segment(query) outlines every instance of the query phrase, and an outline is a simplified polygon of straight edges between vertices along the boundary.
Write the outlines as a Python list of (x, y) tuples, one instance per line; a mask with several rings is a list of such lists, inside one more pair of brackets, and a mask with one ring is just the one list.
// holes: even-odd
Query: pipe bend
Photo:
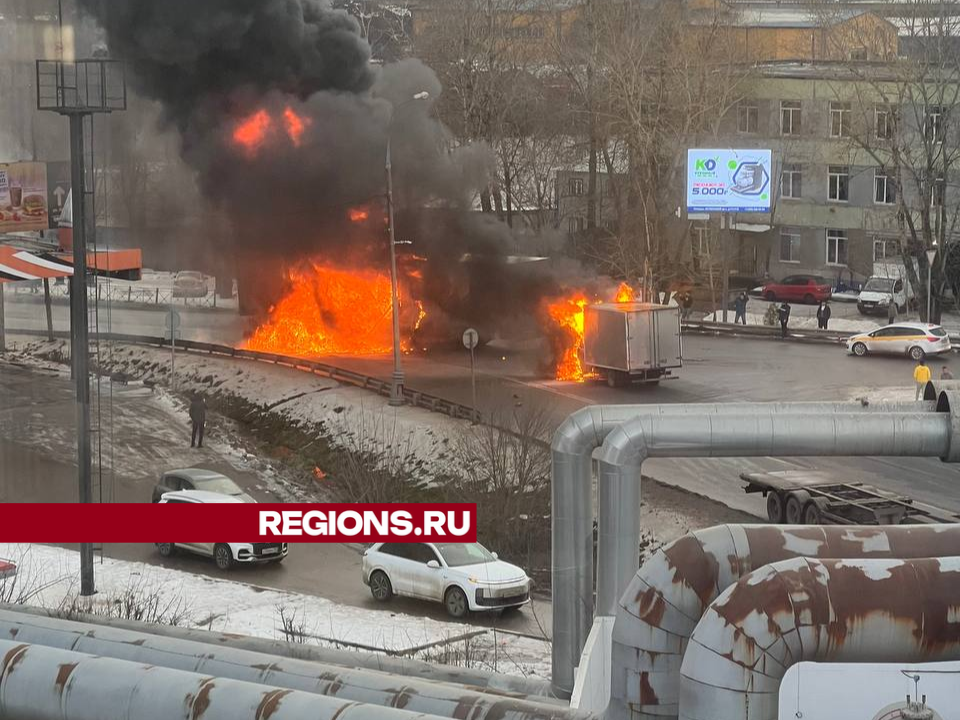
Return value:
[(602, 406), (586, 406), (568, 416), (566, 420), (558, 427), (554, 433), (551, 445), (552, 451), (570, 455), (577, 455), (591, 450), (600, 444), (603, 436), (600, 430), (602, 423)]
[(627, 466), (637, 469), (648, 456), (648, 447), (645, 434), (643, 417), (637, 417), (632, 420), (622, 423), (608, 433), (601, 446), (597, 456), (599, 462), (614, 466)]

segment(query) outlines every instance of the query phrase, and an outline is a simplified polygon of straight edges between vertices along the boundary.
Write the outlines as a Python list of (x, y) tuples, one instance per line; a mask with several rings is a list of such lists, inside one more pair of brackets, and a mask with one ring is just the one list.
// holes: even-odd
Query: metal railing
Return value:
[[(384, 397), (390, 397), (391, 381), (340, 368), (323, 362), (273, 353), (267, 353), (211, 343), (177, 339), (175, 347), (177, 351), (201, 353), (216, 356), (264, 362), (327, 377), (338, 382), (373, 391)], [(409, 405), (456, 418), (480, 422), (479, 412), (467, 406), (404, 386), (402, 394)], [(171, 344), (169, 339), (151, 336), (90, 332), (90, 338), (169, 349)], [(11, 329), (12, 334), (47, 337), (46, 331)], [(55, 337), (69, 338), (69, 332), (55, 331)]]
[[(209, 292), (203, 297), (178, 296), (172, 288), (136, 288), (131, 285), (125, 287), (99, 283), (95, 285), (88, 285), (88, 301), (93, 302), (113, 302), (158, 305), (177, 305), (191, 307), (201, 307), (218, 308), (218, 299), (216, 292)], [(13, 295), (25, 295), (42, 296), (43, 292), (42, 284), (38, 281), (31, 283), (12, 283)], [(69, 299), (69, 287), (67, 283), (60, 284), (50, 283), (50, 296), (55, 299)]]

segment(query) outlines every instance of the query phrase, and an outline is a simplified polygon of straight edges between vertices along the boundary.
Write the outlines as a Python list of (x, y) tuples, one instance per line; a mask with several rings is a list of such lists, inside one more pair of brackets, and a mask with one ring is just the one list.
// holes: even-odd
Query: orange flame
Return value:
[[(248, 349), (298, 356), (311, 356), (333, 354), (366, 355), (391, 353), (393, 348), (391, 284), (389, 274), (367, 269), (349, 270), (318, 263), (287, 271), (292, 288), (270, 311), (268, 320), (257, 328), (244, 345)], [(426, 314), (418, 301), (415, 331)], [(401, 349), (408, 351), (411, 324), (408, 325)]]
[(310, 122), (309, 118), (304, 118), (296, 114), (291, 108), (287, 107), (284, 112), (284, 118), (287, 135), (296, 147), (300, 147), (302, 137), (306, 129)]
[(319, 481), (324, 480), (328, 475), (322, 470), (319, 467), (315, 466), (313, 470), (313, 475), (315, 479)]
[(234, 142), (241, 146), (250, 154), (255, 153), (263, 143), (272, 125), (272, 121), (266, 110), (259, 110), (258, 112), (241, 122), (234, 130), (233, 137)]
[(358, 208), (351, 208), (349, 211), (349, 218), (351, 222), (357, 223), (365, 221), (369, 218), (369, 213), (366, 209)]
[(637, 295), (634, 289), (625, 282), (621, 282), (617, 289), (615, 299), (615, 303), (622, 303), (633, 302), (637, 300)]
[(550, 316), (564, 331), (566, 342), (562, 355), (557, 363), (555, 378), (558, 380), (581, 382), (585, 379), (582, 357), (584, 338), (584, 309), (589, 301), (583, 293), (578, 292), (570, 296), (549, 304), (547, 309)]

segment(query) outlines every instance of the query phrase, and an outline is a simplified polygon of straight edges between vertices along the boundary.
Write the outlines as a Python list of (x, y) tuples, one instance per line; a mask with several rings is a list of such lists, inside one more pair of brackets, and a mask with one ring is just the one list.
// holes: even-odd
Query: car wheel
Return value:
[(776, 524), (781, 524), (784, 520), (784, 504), (781, 496), (776, 492), (769, 492), (767, 499), (767, 510), (769, 522)]
[(370, 587), (371, 593), (374, 599), (379, 602), (386, 602), (392, 599), (393, 595), (392, 583), (388, 577), (384, 572), (377, 570), (372, 573), (370, 577)]
[(458, 587), (451, 587), (445, 595), (444, 602), (448, 615), (455, 618), (463, 618), (469, 613), (469, 607), (466, 595), (462, 589)]
[(853, 354), (859, 357), (862, 357), (867, 354), (867, 349), (865, 344), (861, 342), (856, 342), (851, 349)]
[(813, 295), (808, 293), (804, 296), (803, 300), (805, 304), (816, 304), (816, 300), (814, 296)]
[(214, 549), (213, 557), (218, 568), (222, 570), (229, 570), (233, 564), (233, 559), (232, 552), (227, 544), (217, 544)]
[(775, 293), (772, 291), (768, 291), (765, 295), (766, 300), (771, 302), (775, 302), (777, 298), (776, 297)]
[(175, 548), (173, 543), (158, 543), (157, 546), (158, 551), (161, 557), (168, 558), (174, 554)]
[(924, 359), (926, 355), (925, 351), (921, 347), (917, 346), (912, 346), (909, 351), (909, 356), (914, 360), (918, 361)]

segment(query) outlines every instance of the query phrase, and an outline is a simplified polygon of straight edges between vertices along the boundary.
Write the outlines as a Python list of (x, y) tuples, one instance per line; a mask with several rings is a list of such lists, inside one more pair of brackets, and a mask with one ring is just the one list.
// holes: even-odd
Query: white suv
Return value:
[[(162, 557), (170, 557), (178, 548), (183, 550), (213, 558), (220, 569), (227, 570), (237, 563), (280, 562), (288, 555), (288, 543), (154, 543)], [(236, 497), (207, 491), (175, 491), (164, 493), (158, 502), (162, 503), (243, 503), (244, 501)]]

